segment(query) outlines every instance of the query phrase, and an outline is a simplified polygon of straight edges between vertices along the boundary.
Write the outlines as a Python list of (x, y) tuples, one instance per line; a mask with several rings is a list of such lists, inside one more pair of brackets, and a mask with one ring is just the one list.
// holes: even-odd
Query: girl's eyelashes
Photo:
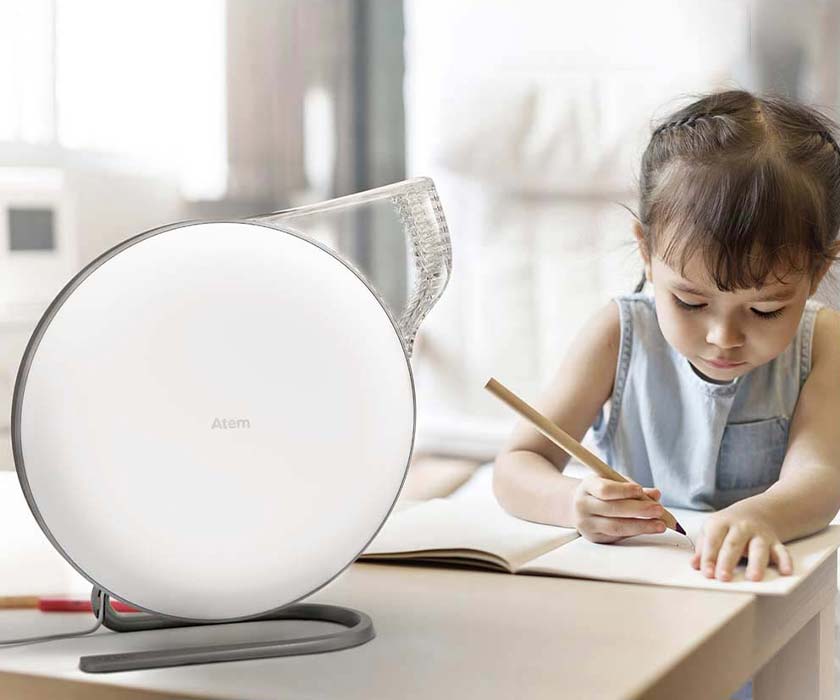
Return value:
[(695, 311), (704, 308), (707, 304), (701, 304), (695, 305), (689, 304), (683, 301), (678, 297), (676, 295), (672, 295), (674, 300), (678, 307), (691, 311)]
[(673, 299), (681, 309), (686, 309), (690, 311), (696, 311), (703, 308), (706, 304), (687, 304), (675, 294), (670, 295), (675, 298)]
[(766, 319), (771, 319), (779, 317), (782, 313), (785, 307), (780, 307), (782, 308), (769, 312), (762, 312), (755, 309), (752, 309), (753, 312), (760, 317)]
[[(696, 305), (688, 304), (675, 295), (671, 294), (678, 307), (688, 311), (697, 311), (707, 306), (705, 303)], [(782, 314), (785, 307), (782, 307), (776, 310), (768, 312), (762, 312), (756, 309), (751, 309), (756, 316), (763, 319), (773, 319), (778, 317)]]

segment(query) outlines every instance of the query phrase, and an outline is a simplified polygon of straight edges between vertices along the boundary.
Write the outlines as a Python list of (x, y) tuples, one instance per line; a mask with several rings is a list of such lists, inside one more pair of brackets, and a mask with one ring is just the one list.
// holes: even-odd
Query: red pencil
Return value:
[[(39, 597), (38, 600), (38, 609), (45, 612), (92, 612), (92, 606), (90, 600)], [(110, 603), (113, 609), (118, 612), (127, 612), (132, 613), (141, 611), (123, 602), (111, 599)]]

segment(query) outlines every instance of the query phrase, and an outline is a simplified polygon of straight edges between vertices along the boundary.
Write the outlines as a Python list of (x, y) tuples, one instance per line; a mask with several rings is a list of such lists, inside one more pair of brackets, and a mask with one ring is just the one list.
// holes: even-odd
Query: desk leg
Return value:
[(834, 700), (834, 648), (835, 602), (833, 598), (783, 647), (775, 655), (756, 675), (754, 685), (754, 700), (761, 700)]

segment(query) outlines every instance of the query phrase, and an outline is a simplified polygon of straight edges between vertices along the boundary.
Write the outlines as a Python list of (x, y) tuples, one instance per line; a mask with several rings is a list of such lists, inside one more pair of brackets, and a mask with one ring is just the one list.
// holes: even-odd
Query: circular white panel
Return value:
[(13, 444), (19, 477), (34, 514), (53, 543), (81, 573), (113, 595), (149, 611), (187, 619), (220, 620), (253, 616), (292, 602), (330, 581), (364, 549), (390, 511), (404, 478), (413, 445), (415, 408), (411, 369), (396, 327), (375, 294), (356, 273), (327, 250), (290, 232), (252, 223), (214, 221), (157, 229), (125, 242), (84, 269), (56, 299), (33, 334), (18, 376), (13, 412)]

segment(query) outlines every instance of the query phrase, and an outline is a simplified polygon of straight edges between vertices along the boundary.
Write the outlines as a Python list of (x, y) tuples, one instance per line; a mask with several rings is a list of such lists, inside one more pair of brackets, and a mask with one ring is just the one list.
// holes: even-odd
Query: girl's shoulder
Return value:
[(647, 292), (633, 292), (617, 295), (612, 299), (619, 308), (647, 315), (656, 315), (655, 299), (653, 295)]
[(644, 338), (651, 336), (658, 339), (659, 327), (654, 296), (647, 292), (633, 292), (617, 295), (611, 299), (619, 312), (620, 325), (625, 329), (625, 333), (629, 336)]
[(822, 305), (817, 311), (815, 317), (812, 341), (811, 360), (812, 371), (826, 367), (829, 371), (836, 370), (840, 377), (840, 311)]
[(655, 307), (655, 301), (653, 295), (645, 291), (637, 292), (623, 293), (612, 298), (617, 302), (622, 301), (631, 304), (639, 304), (651, 307)]

